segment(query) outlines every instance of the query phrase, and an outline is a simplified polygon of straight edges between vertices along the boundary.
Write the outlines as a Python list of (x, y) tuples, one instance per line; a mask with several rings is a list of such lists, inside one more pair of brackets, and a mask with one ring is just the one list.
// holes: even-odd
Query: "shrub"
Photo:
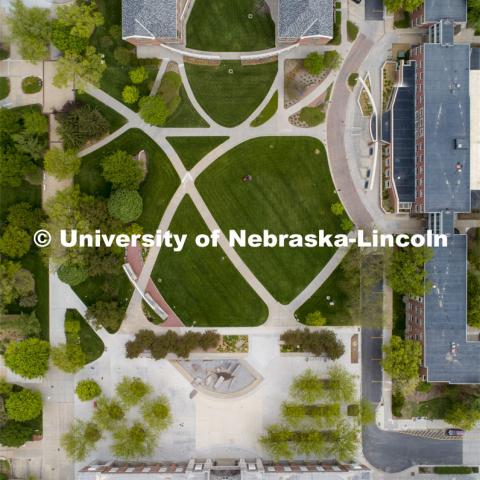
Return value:
[(112, 217), (124, 223), (128, 223), (134, 221), (142, 214), (143, 208), (143, 200), (138, 191), (121, 189), (114, 192), (110, 197), (108, 201), (108, 211)]
[(324, 56), (316, 52), (310, 52), (304, 60), (304, 67), (307, 71), (309, 73), (313, 75), (317, 75), (321, 73), (325, 66)]
[(338, 340), (334, 332), (330, 330), (315, 331), (311, 332), (307, 329), (298, 329), (294, 330), (288, 330), (283, 333), (280, 338), (285, 344), (287, 346), (295, 350), (299, 345), (301, 350), (301, 351), (310, 352), (317, 356), (324, 355), (333, 360), (340, 358), (344, 352), (344, 346), (342, 342)]
[(8, 345), (4, 355), (5, 363), (13, 372), (18, 374), (23, 377), (31, 379), (35, 378), (42, 377), (48, 369), (48, 363), (50, 351), (50, 345), (45, 341), (35, 338), (31, 338), (18, 342), (13, 342)]
[(327, 321), (326, 319), (321, 312), (317, 311), (310, 313), (306, 315), (305, 320), (306, 325), (313, 326), (323, 326), (325, 325)]
[(27, 423), (22, 423), (13, 421), (9, 421), (6, 425), (0, 428), (0, 445), (8, 447), (16, 448), (21, 446), (32, 439), (32, 437), (35, 432), (35, 428)]
[(75, 373), (81, 369), (86, 363), (86, 357), (80, 345), (76, 344), (68, 343), (66, 344), (61, 344), (54, 347), (51, 349), (53, 363), (60, 369), (68, 373)]
[(137, 190), (143, 178), (143, 172), (138, 162), (131, 155), (124, 151), (116, 151), (116, 152), (104, 158), (101, 162), (103, 176), (107, 181), (111, 182), (114, 189)]
[(341, 220), (341, 227), (344, 232), (348, 232), (352, 230), (354, 226), (353, 222), (349, 219), (350, 218), (345, 217)]
[(57, 274), (59, 278), (62, 282), (66, 283), (71, 286), (75, 286), (85, 281), (88, 277), (87, 271), (83, 265), (62, 264), (57, 270)]
[(77, 319), (69, 318), (65, 318), (64, 328), (67, 335), (73, 335), (77, 336), (80, 332), (80, 321)]
[(358, 73), (353, 73), (349, 75), (348, 80), (348, 84), (351, 88), (352, 90), (355, 86), (358, 80)]
[(168, 111), (165, 103), (163, 99), (159, 96), (148, 96), (140, 99), (139, 104), (140, 107), (139, 114), (144, 121), (150, 124), (157, 126), (163, 126), (166, 120), (168, 115)]
[(130, 70), (129, 75), (131, 81), (135, 84), (139, 84), (145, 81), (148, 77), (148, 73), (144, 67), (140, 66), (132, 70)]
[(44, 168), (46, 172), (61, 180), (69, 178), (79, 172), (81, 164), (81, 159), (77, 156), (73, 150), (69, 150), (65, 151), (60, 148), (54, 147), (47, 151), (44, 158)]
[(7, 413), (9, 419), (20, 422), (24, 422), (38, 417), (42, 412), (42, 398), (40, 392), (34, 391), (28, 389), (24, 389), (18, 392), (11, 393), (5, 404)]
[(206, 351), (212, 348), (216, 348), (218, 345), (220, 341), (220, 335), (215, 331), (210, 330), (203, 332), (198, 341), (200, 347), (205, 351)]
[(133, 58), (134, 56), (132, 52), (128, 49), (124, 47), (117, 47), (114, 51), (114, 57), (116, 61), (119, 65), (125, 66), (129, 64)]
[(343, 205), (339, 202), (336, 202), (331, 205), (331, 211), (334, 215), (339, 216), (343, 215), (344, 211), (344, 209)]
[(430, 392), (432, 388), (432, 384), (428, 382), (420, 382), (418, 386), (416, 388), (417, 391), (422, 393), (426, 393)]
[(325, 52), (324, 57), (325, 64), (325, 68), (333, 70), (335, 70), (339, 68), (341, 61), (342, 58), (338, 52), (334, 50), (330, 50)]
[(0, 100), (7, 98), (10, 92), (10, 81), (8, 77), (0, 77)]
[(98, 383), (91, 379), (87, 379), (79, 381), (75, 391), (78, 397), (82, 401), (88, 401), (93, 399), (99, 396), (102, 392), (101, 388)]
[(132, 85), (128, 85), (126, 86), (125, 86), (122, 92), (122, 98), (125, 104), (134, 104), (138, 101), (139, 97), (139, 93), (138, 88)]
[(43, 84), (41, 78), (34, 76), (28, 76), (23, 79), (21, 84), (22, 88), (22, 91), (26, 94), (32, 94), (40, 92), (42, 88)]

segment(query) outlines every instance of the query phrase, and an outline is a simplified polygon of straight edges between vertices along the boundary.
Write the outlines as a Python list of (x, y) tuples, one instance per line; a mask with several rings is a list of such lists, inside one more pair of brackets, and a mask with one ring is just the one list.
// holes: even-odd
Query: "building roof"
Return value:
[(278, 38), (297, 39), (303, 37), (307, 37), (320, 36), (333, 38), (333, 0), (280, 0), (278, 5), (279, 11)]
[(396, 90), (396, 94), (394, 103), (392, 107), (392, 124), (393, 136), (392, 140), (393, 162), (393, 170), (394, 180), (399, 202), (415, 202), (415, 73), (416, 67), (414, 61), (408, 65), (403, 63), (403, 82)]
[(424, 127), (425, 149), (424, 154), (425, 212), (439, 212), (443, 210), (450, 210), (456, 212), (470, 212), (470, 114), (469, 81), (470, 47), (462, 44), (445, 46), (438, 44), (424, 44)]
[(427, 22), (435, 22), (444, 19), (450, 19), (459, 22), (465, 22), (467, 15), (467, 0), (424, 0), (424, 20)]
[(177, 0), (122, 0), (122, 34), (123, 38), (136, 37), (159, 38), (177, 38)]
[(480, 342), (467, 342), (467, 235), (450, 235), (447, 247), (434, 248), (434, 255), (432, 259), (426, 266), (427, 276), (433, 285), (432, 289), (425, 297), (425, 317), (424, 362), (427, 369), (427, 380), (434, 382), (465, 383), (480, 383)]

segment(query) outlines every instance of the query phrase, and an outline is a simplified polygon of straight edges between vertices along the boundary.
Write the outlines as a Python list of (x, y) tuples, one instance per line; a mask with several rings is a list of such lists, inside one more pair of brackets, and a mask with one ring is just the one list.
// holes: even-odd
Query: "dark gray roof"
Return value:
[(424, 355), (428, 381), (458, 383), (480, 383), (480, 342), (466, 342), (467, 315), (467, 235), (450, 235), (448, 247), (439, 247), (434, 249), (434, 257), (426, 266), (428, 278), (433, 283), (433, 289), (425, 296), (425, 324)]
[(395, 100), (392, 109), (392, 118), (393, 134), (392, 138), (393, 146), (393, 167), (394, 181), (398, 196), (400, 202), (415, 202), (415, 69), (415, 61), (409, 65), (403, 64), (403, 84), (397, 89)]
[(472, 202), (472, 211), (480, 211), (480, 190), (472, 190), (471, 194)]
[(450, 19), (459, 22), (465, 22), (467, 13), (467, 0), (425, 0), (424, 5), (425, 6), (424, 13), (424, 18), (426, 22), (435, 22), (444, 19)]
[(471, 50), (471, 63), (470, 68), (473, 70), (480, 70), (480, 48), (478, 47), (473, 47)]
[(177, 4), (176, 0), (122, 0), (122, 38), (135, 37), (162, 38), (177, 38)]
[(469, 153), (470, 132), (469, 69), (470, 49), (469, 45), (444, 46), (437, 44), (424, 44), (424, 125), (425, 147), (424, 157), (425, 207), (425, 212), (439, 212), (447, 209), (456, 212), (468, 212), (470, 208), (470, 172)]
[(279, 0), (278, 6), (279, 12), (278, 38), (297, 39), (301, 37), (320, 36), (333, 37), (333, 0)]
[(382, 113), (382, 141), (386, 143), (390, 143), (391, 141), (391, 113), (390, 111), (386, 111)]

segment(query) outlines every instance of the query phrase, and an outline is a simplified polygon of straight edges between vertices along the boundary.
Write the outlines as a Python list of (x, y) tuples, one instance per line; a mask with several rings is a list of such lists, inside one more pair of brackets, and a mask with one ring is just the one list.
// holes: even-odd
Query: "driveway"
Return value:
[(365, 20), (370, 21), (383, 21), (383, 15), (384, 9), (383, 0), (365, 0)]
[[(443, 441), (413, 436), (391, 431), (380, 430), (377, 426), (371, 425), (363, 428), (362, 437), (363, 452), (365, 457), (372, 466), (383, 471), (393, 473), (402, 471), (414, 465), (452, 465), (463, 464), (463, 441)], [(382, 346), (383, 342), (381, 329), (364, 329), (362, 331), (362, 396), (375, 404), (381, 402), (382, 392), (382, 371), (379, 359), (382, 355)]]

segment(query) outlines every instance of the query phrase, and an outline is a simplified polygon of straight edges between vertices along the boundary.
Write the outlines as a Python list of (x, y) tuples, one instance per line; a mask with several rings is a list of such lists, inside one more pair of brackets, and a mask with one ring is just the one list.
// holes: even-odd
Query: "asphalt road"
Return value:
[(383, 0), (365, 0), (365, 20), (370, 21), (383, 21), (383, 15), (384, 9)]
[[(444, 441), (412, 436), (394, 432), (381, 430), (375, 425), (364, 427), (362, 432), (363, 452), (365, 457), (371, 465), (380, 470), (392, 473), (399, 472), (415, 465), (453, 465), (462, 464), (463, 458), (463, 441)], [(382, 372), (379, 359), (382, 355), (382, 331), (378, 329), (364, 329), (362, 331), (362, 396), (373, 403), (377, 403), (381, 400), (382, 392)]]

